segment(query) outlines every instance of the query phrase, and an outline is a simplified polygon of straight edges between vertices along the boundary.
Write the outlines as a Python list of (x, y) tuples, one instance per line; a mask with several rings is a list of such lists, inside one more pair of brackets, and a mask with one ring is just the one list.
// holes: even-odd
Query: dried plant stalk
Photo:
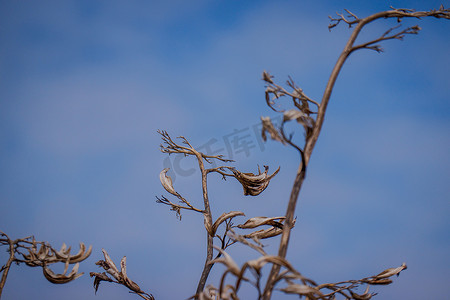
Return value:
[(120, 263), (120, 271), (116, 266), (113, 261), (110, 257), (106, 250), (102, 249), (105, 260), (99, 260), (96, 264), (104, 269), (112, 278), (108, 276), (105, 272), (100, 273), (94, 272), (90, 272), (90, 277), (94, 277), (94, 283), (95, 294), (98, 290), (99, 286), (102, 281), (115, 283), (124, 286), (130, 290), (130, 293), (134, 293), (144, 299), (149, 300), (154, 300), (153, 295), (142, 291), (138, 284), (133, 281), (128, 277), (126, 269), (126, 256), (123, 257)]
[[(234, 261), (231, 256), (221, 249), (217, 248), (224, 258), (216, 259), (212, 262), (222, 264), (226, 267), (226, 271), (222, 275), (220, 282), (219, 289), (211, 286), (201, 294), (199, 298), (202, 299), (239, 299), (237, 295), (242, 283), (245, 282), (253, 286), (258, 291), (258, 299), (261, 299), (263, 290), (260, 285), (260, 281), (262, 276), (262, 270), (266, 264), (276, 265), (284, 269), (274, 280), (274, 285), (283, 284), (284, 287), (277, 289), (287, 294), (294, 294), (312, 300), (335, 300), (337, 295), (342, 295), (345, 299), (366, 300), (371, 299), (376, 293), (370, 293), (370, 286), (377, 285), (386, 285), (393, 282), (391, 278), (398, 275), (407, 268), (406, 263), (398, 267), (386, 269), (377, 275), (367, 277), (357, 280), (351, 280), (334, 283), (317, 284), (316, 282), (304, 276), (293, 267), (288, 261), (281, 257), (268, 255), (263, 251), (254, 246), (243, 242), (264, 255), (254, 260), (247, 261), (240, 268)], [(226, 284), (226, 278), (228, 274), (236, 278), (233, 284)], [(365, 285), (367, 287), (363, 293), (357, 292), (358, 288)], [(246, 241), (235, 234), (231, 234), (234, 238), (240, 241)], [(246, 271), (250, 269), (252, 277), (245, 277)], [(211, 297), (207, 296), (213, 294), (215, 298)]]
[[(162, 195), (156, 202), (168, 205), (176, 212), (178, 217), (181, 219), (181, 210), (192, 210), (203, 214), (205, 227), (207, 234), (207, 249), (205, 264), (196, 291), (196, 296), (202, 294), (209, 274), (215, 262), (223, 254), (220, 251), (215, 260), (213, 260), (214, 237), (220, 241), (220, 245), (219, 249), (222, 251), (235, 243), (228, 238), (227, 234), (234, 227), (231, 221), (234, 217), (241, 216), (245, 214), (239, 211), (234, 211), (222, 214), (217, 220), (213, 222), (208, 195), (207, 175), (211, 173), (217, 173), (221, 175), (224, 180), (228, 177), (233, 177), (240, 182), (243, 188), (244, 195), (249, 196), (256, 196), (263, 192), (268, 186), (271, 179), (278, 173), (279, 168), (271, 175), (268, 174), (269, 167), (264, 166), (264, 172), (258, 169), (258, 174), (248, 173), (242, 172), (231, 166), (224, 166), (206, 169), (205, 163), (211, 163), (213, 159), (223, 162), (233, 162), (232, 160), (226, 159), (221, 155), (215, 156), (207, 155), (196, 150), (185, 137), (177, 137), (182, 142), (180, 144), (173, 140), (166, 131), (158, 131), (162, 138), (163, 143), (160, 147), (162, 152), (169, 154), (175, 153), (182, 154), (186, 156), (194, 156), (197, 160), (198, 166), (201, 173), (201, 183), (203, 199), (203, 209), (197, 208), (175, 190), (171, 178), (166, 174), (168, 169), (162, 170), (160, 174), (160, 180), (163, 187), (167, 192), (179, 199), (181, 203), (177, 205)], [(218, 228), (221, 224), (225, 224), (225, 231), (222, 237), (216, 234)], [(272, 232), (265, 234), (266, 238), (277, 235)]]
[[(313, 102), (305, 95), (302, 90), (296, 87), (291, 80), (288, 84), (296, 93), (288, 93), (279, 88), (273, 81), (271, 76), (265, 73), (263, 74), (263, 78), (269, 86), (269, 91), (266, 90), (266, 100), (269, 107), (273, 108), (274, 103), (267, 100), (267, 94), (274, 94), (277, 100), (280, 96), (289, 95), (294, 99), (294, 103), (298, 110), (305, 114), (306, 116), (310, 116), (309, 109), (304, 103), (312, 102), (318, 107), (317, 115), (311, 127), (305, 130), (306, 142), (303, 150), (292, 142), (292, 137), (286, 138), (282, 125), (279, 131), (284, 141), (298, 150), (301, 154), (302, 159), (297, 172), (286, 211), (286, 219), (285, 224), (289, 226), (284, 227), (279, 247), (278, 256), (285, 258), (287, 251), (289, 242), (291, 227), (294, 217), (298, 196), (304, 180), (307, 166), (313, 150), (321, 131), (330, 97), (337, 78), (345, 62), (350, 54), (358, 50), (365, 49), (374, 50), (378, 52), (383, 52), (382, 48), (377, 44), (380, 42), (393, 39), (402, 40), (406, 35), (418, 33), (421, 27), (413, 26), (396, 33), (394, 32), (398, 27), (391, 28), (380, 36), (380, 37), (365, 43), (355, 45), (356, 39), (363, 28), (368, 24), (379, 19), (395, 18), (399, 23), (404, 18), (415, 18), (430, 17), (446, 19), (450, 19), (450, 10), (441, 6), (439, 9), (427, 11), (417, 11), (405, 9), (398, 9), (391, 7), (391, 10), (377, 13), (362, 19), (347, 10), (345, 11), (350, 15), (346, 17), (342, 14), (338, 14), (338, 18), (334, 18), (330, 17), (331, 23), (329, 27), (330, 30), (341, 22), (347, 23), (350, 27), (355, 26), (351, 35), (337, 61), (332, 71), (320, 103)], [(266, 300), (270, 299), (276, 278), (280, 269), (279, 265), (274, 265), (267, 281), (263, 297)], [(303, 106), (299, 106), (298, 103), (303, 103)]]
[[(9, 257), (6, 263), (1, 268), (2, 276), (0, 282), (0, 299), (11, 266), (13, 262), (17, 264), (24, 263), (28, 266), (33, 267), (41, 267), (45, 278), (52, 283), (57, 284), (62, 284), (67, 283), (76, 279), (83, 275), (83, 273), (78, 273), (79, 263), (89, 257), (92, 251), (92, 245), (87, 250), (85, 244), (80, 242), (80, 249), (77, 254), (70, 254), (71, 248), (63, 244), (59, 251), (53, 248), (49, 243), (45, 242), (36, 241), (33, 235), (25, 238), (13, 240), (5, 233), (0, 231), (0, 246), (7, 245), (8, 247)], [(48, 266), (55, 263), (65, 263), (65, 270), (60, 274), (55, 274)], [(71, 271), (67, 273), (70, 264), (75, 264)]]

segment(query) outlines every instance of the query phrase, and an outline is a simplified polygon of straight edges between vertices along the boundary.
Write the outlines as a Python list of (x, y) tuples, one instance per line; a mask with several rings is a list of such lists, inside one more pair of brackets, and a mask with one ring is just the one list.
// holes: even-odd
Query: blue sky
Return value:
[[(166, 194), (158, 179), (159, 171), (171, 164), (176, 189), (194, 203), (201, 205), (201, 189), (198, 171), (188, 176), (181, 171), (195, 168), (193, 160), (168, 160), (159, 150), (158, 128), (166, 130), (173, 136), (184, 135), (196, 146), (210, 145), (212, 151), (219, 150), (236, 160), (235, 167), (245, 172), (255, 172), (258, 164), (282, 169), (261, 197), (244, 197), (239, 183), (211, 177), (210, 195), (214, 217), (231, 210), (242, 210), (247, 217), (283, 215), (299, 159), (293, 150), (271, 141), (263, 145), (253, 130), (261, 116), (277, 117), (265, 104), (261, 72), (266, 69), (282, 84), (290, 74), (310, 97), (319, 101), (332, 68), (351, 31), (342, 25), (329, 33), (327, 16), (346, 8), (361, 16), (393, 7), (438, 8), (440, 1), (285, 1), (64, 1), (0, 1), (0, 229), (15, 238), (33, 235), (58, 247), (64, 242), (75, 246), (81, 241), (94, 247), (93, 255), (79, 267), (86, 274), (68, 285), (54, 286), (45, 280), (39, 269), (13, 266), (4, 293), (4, 299), (137, 299), (122, 288), (102, 283), (96, 296), (88, 272), (98, 270), (94, 263), (101, 258), (101, 248), (105, 248), (116, 262), (126, 254), (129, 276), (158, 299), (184, 299), (192, 295), (205, 260), (203, 217), (185, 211), (180, 222), (167, 207), (155, 203), (155, 195)], [(380, 288), (380, 299), (438, 299), (450, 292), (449, 185), (450, 69), (450, 23), (442, 19), (405, 21), (423, 28), (419, 35), (383, 44), (384, 54), (364, 50), (354, 54), (345, 65), (332, 96), (323, 130), (310, 163), (306, 183), (301, 193), (288, 258), (306, 276), (323, 283), (365, 277), (406, 261), (408, 268), (392, 285)], [(360, 40), (375, 38), (394, 25), (396, 21), (378, 21), (367, 28)], [(238, 246), (229, 250), (238, 263), (257, 256), (251, 250)], [(246, 136), (249, 149), (236, 149), (230, 141), (235, 135)], [(215, 267), (210, 282), (217, 285), (221, 266)], [(268, 241), (268, 252), (275, 253), (279, 239)], [(0, 260), (6, 261), (6, 249), (1, 249)]]

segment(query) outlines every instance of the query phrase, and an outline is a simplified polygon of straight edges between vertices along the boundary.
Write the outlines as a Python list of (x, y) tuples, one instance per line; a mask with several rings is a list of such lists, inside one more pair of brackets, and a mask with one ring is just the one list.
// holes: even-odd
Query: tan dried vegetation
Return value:
[[(365, 49), (383, 52), (379, 42), (396, 39), (401, 41), (406, 35), (417, 34), (421, 27), (413, 26), (399, 31), (399, 26), (391, 28), (375, 39), (359, 44), (355, 44), (356, 39), (364, 26), (378, 19), (395, 18), (400, 24), (403, 18), (417, 18), (432, 17), (440, 19), (450, 19), (450, 11), (442, 6), (438, 9), (427, 11), (418, 11), (392, 8), (361, 19), (346, 9), (346, 15), (340, 14), (336, 17), (330, 17), (330, 30), (341, 23), (346, 23), (353, 31), (334, 67), (320, 102), (310, 98), (289, 78), (287, 88), (277, 85), (269, 73), (263, 71), (263, 80), (266, 84), (265, 96), (267, 105), (274, 111), (284, 115), (280, 126), (275, 126), (269, 117), (261, 117), (263, 127), (262, 136), (263, 140), (271, 139), (290, 146), (299, 152), (301, 158), (284, 216), (271, 217), (267, 216), (252, 217), (235, 226), (232, 221), (236, 218), (242, 218), (245, 214), (239, 210), (221, 214), (215, 221), (212, 216), (208, 192), (207, 178), (210, 173), (218, 173), (225, 179), (232, 177), (242, 185), (244, 196), (257, 196), (267, 189), (272, 178), (279, 172), (280, 168), (269, 175), (269, 166), (264, 166), (264, 172), (258, 168), (258, 173), (242, 172), (229, 165), (207, 168), (214, 161), (225, 164), (234, 162), (219, 155), (213, 156), (197, 151), (185, 137), (181, 136), (174, 141), (166, 131), (158, 131), (162, 138), (161, 151), (167, 154), (182, 154), (196, 159), (201, 175), (201, 182), (203, 205), (199, 206), (193, 204), (176, 191), (167, 168), (160, 172), (160, 181), (166, 191), (177, 199), (176, 203), (164, 196), (157, 197), (157, 202), (169, 206), (181, 221), (182, 210), (195, 211), (203, 216), (206, 235), (206, 258), (196, 291), (190, 299), (212, 300), (223, 299), (238, 299), (239, 290), (242, 284), (250, 284), (256, 289), (259, 299), (271, 299), (274, 290), (289, 294), (293, 294), (305, 299), (351, 299), (364, 300), (371, 299), (375, 294), (369, 291), (371, 285), (386, 285), (392, 283), (392, 277), (407, 269), (406, 264), (385, 270), (377, 275), (355, 280), (350, 280), (333, 283), (319, 284), (301, 274), (285, 259), (291, 232), (295, 224), (294, 216), (299, 193), (304, 181), (309, 160), (321, 130), (330, 96), (337, 78), (345, 62), (351, 53)], [(36, 242), (33, 237), (11, 240), (5, 233), (1, 233), (0, 245), (7, 245), (10, 256), (6, 264), (1, 267), (2, 277), (0, 284), (0, 297), (12, 262), (23, 263), (32, 267), (42, 267), (45, 278), (54, 283), (67, 283), (79, 277), (83, 273), (77, 273), (79, 262), (87, 258), (91, 252), (91, 247), (86, 251), (84, 244), (80, 244), (80, 251), (74, 255), (70, 255), (70, 248), (63, 247), (58, 251), (45, 242)], [(107, 272), (91, 272), (96, 293), (102, 281), (123, 285), (131, 292), (145, 299), (154, 300), (154, 296), (141, 290), (140, 286), (127, 276), (125, 256), (120, 263), (120, 272), (106, 251), (102, 250), (105, 259), (95, 263)], [(239, 266), (225, 250), (236, 242), (257, 251), (261, 256)], [(299, 144), (293, 141), (293, 136), (285, 134), (284, 125), (291, 121), (296, 121), (304, 133), (304, 141)], [(267, 255), (260, 240), (281, 235), (278, 253), (274, 255)], [(206, 283), (211, 270), (214, 264), (222, 264), (226, 268), (217, 287)], [(58, 262), (65, 263), (64, 274), (55, 274), (49, 269), (49, 265)], [(277, 102), (285, 98), (289, 99), (293, 108), (285, 109)], [(262, 283), (263, 269), (267, 265), (271, 266), (266, 282)], [(67, 274), (68, 265), (76, 263), (71, 272)], [(217, 234), (219, 226), (224, 226), (223, 235)], [(365, 286), (364, 292), (357, 292), (357, 287)], [(213, 257), (214, 248), (218, 253)], [(238, 234), (236, 230), (245, 230)], [(232, 281), (226, 277), (235, 277)]]

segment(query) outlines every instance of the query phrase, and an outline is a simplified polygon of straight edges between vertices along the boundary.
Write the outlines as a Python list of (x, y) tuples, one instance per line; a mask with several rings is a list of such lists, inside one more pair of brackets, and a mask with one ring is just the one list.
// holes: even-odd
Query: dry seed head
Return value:
[(164, 168), (160, 173), (160, 179), (161, 183), (166, 191), (178, 197), (179, 195), (174, 189), (171, 177), (166, 174), (169, 170), (169, 168)]
[(235, 178), (242, 184), (245, 195), (257, 196), (265, 190), (269, 184), (270, 180), (279, 172), (280, 168), (277, 169), (272, 175), (268, 175), (268, 171), (269, 167), (264, 165), (265, 171), (261, 173), (258, 167), (258, 174), (256, 175), (252, 173), (243, 173), (239, 171), (234, 168), (231, 168)]
[(46, 279), (51, 282), (55, 284), (62, 284), (67, 283), (78, 278), (84, 274), (85, 273), (78, 273), (79, 263), (75, 264), (71, 272), (67, 275), (66, 274), (68, 267), (68, 263), (66, 263), (66, 266), (63, 274), (56, 274), (50, 269), (45, 264), (43, 267), (43, 273)]
[(271, 225), (277, 227), (281, 227), (282, 229), (282, 224), (279, 222), (274, 221), (277, 220), (283, 220), (286, 218), (283, 216), (279, 217), (254, 217), (249, 219), (243, 224), (238, 225), (237, 227), (242, 229), (255, 228), (264, 225)]

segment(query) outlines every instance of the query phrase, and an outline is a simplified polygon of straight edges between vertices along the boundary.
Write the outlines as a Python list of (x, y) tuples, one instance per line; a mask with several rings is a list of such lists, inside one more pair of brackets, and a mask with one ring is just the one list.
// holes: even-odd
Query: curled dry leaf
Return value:
[(282, 257), (266, 255), (261, 257), (260, 257), (257, 259), (248, 261), (247, 264), (252, 268), (259, 274), (262, 267), (266, 264), (270, 262), (274, 263), (278, 265), (283, 265), (284, 263), (284, 259), (280, 258)]
[(295, 119), (299, 124), (303, 125), (307, 138), (312, 132), (312, 128), (314, 127), (315, 121), (315, 120), (302, 111), (294, 109), (290, 109), (292, 110), (285, 111), (283, 115), (283, 122), (289, 121)]
[(245, 195), (257, 196), (265, 190), (269, 184), (270, 180), (279, 172), (280, 168), (277, 169), (272, 175), (268, 175), (268, 171), (269, 167), (264, 165), (265, 170), (262, 174), (258, 166), (258, 174), (256, 175), (252, 173), (243, 173), (239, 171), (234, 168), (231, 168), (235, 178), (242, 184)]
[(43, 263), (49, 264), (59, 262), (62, 260), (57, 259), (53, 253), (52, 254), (51, 248), (50, 246), (45, 244), (46, 243), (40, 243), (40, 246), (38, 251), (37, 249), (37, 245), (35, 241), (34, 242), (32, 248), (28, 248), (28, 256), (27, 254), (23, 254), (24, 259), (26, 264), (31, 267), (41, 266), (41, 267), (45, 264)]
[(223, 289), (222, 293), (220, 294), (220, 298), (218, 299), (229, 300), (239, 300), (239, 299), (236, 294), (237, 293), (235, 288), (233, 285), (227, 284)]
[(103, 268), (106, 272), (110, 274), (114, 279), (109, 278), (105, 272), (101, 273), (91, 272), (90, 275), (91, 277), (95, 277), (94, 282), (94, 288), (96, 292), (101, 281), (114, 282), (123, 285), (132, 291), (138, 294), (146, 299), (154, 300), (153, 296), (144, 292), (140, 289), (139, 285), (130, 279), (127, 274), (126, 261), (125, 255), (121, 260), (120, 264), (121, 270), (119, 271), (107, 252), (106, 250), (102, 249), (105, 260), (99, 260), (96, 264)]
[(249, 234), (243, 235), (244, 238), (251, 239), (257, 239), (257, 240), (261, 239), (265, 239), (273, 237), (281, 234), (282, 233), (282, 229), (274, 227), (271, 228), (258, 230), (253, 232)]
[(78, 278), (84, 274), (85, 273), (78, 273), (79, 263), (75, 264), (75, 265), (70, 273), (66, 275), (68, 267), (68, 263), (66, 263), (66, 266), (63, 274), (56, 274), (50, 269), (49, 269), (47, 265), (42, 266), (44, 276), (46, 279), (52, 283), (57, 284), (62, 284), (67, 283)]
[(101, 281), (114, 282), (113, 280), (108, 277), (106, 273), (102, 272), (103, 273), (90, 272), (90, 277), (95, 277), (93, 285), (94, 285), (95, 293), (98, 291), (98, 288), (101, 282)]
[(166, 191), (178, 197), (179, 195), (174, 189), (171, 177), (166, 174), (169, 170), (169, 168), (164, 168), (160, 173), (160, 179), (161, 183)]
[[(43, 268), (44, 277), (51, 282), (57, 284), (63, 284), (76, 279), (85, 273), (77, 273), (79, 266), (78, 262), (85, 260), (90, 255), (92, 250), (92, 245), (87, 252), (84, 243), (80, 243), (80, 251), (75, 255), (70, 255), (71, 247), (67, 248), (66, 244), (64, 243), (59, 251), (54, 250), (50, 245), (42, 242), (36, 242), (33, 238), (32, 245), (28, 250), (28, 254), (22, 254), (24, 261), (28, 266), (35, 267), (39, 266)], [(65, 262), (65, 268), (63, 274), (55, 274), (49, 267), (50, 264), (58, 263), (59, 262)], [(77, 263), (69, 274), (67, 274), (69, 265), (74, 263)], [(37, 245), (40, 244), (39, 251)]]
[(373, 277), (376, 279), (382, 279), (390, 277), (396, 275), (398, 276), (400, 273), (402, 271), (408, 268), (404, 262), (400, 267), (394, 268), (390, 268), (385, 270), (379, 274)]
[(270, 225), (279, 228), (283, 229), (283, 224), (279, 222), (275, 221), (276, 220), (283, 220), (286, 218), (283, 216), (279, 217), (254, 217), (249, 219), (243, 224), (238, 225), (237, 227), (242, 229), (255, 228), (264, 225)]
[(274, 126), (270, 118), (271, 117), (261, 117), (262, 125), (262, 132), (261, 134), (264, 141), (266, 141), (267, 137), (266, 132), (268, 132), (270, 136), (271, 139), (277, 141), (282, 142), (280, 143), (285, 144), (284, 140), (278, 131)]
[(232, 212), (224, 213), (214, 222), (214, 223), (211, 228), (211, 231), (207, 231), (209, 232), (211, 236), (214, 236), (216, 232), (218, 227), (224, 222), (228, 219), (229, 219), (233, 218), (237, 216), (241, 216), (246, 215), (242, 212), (238, 211), (230, 211)]
[(131, 290), (135, 292), (142, 292), (138, 284), (137, 284), (130, 279), (128, 277), (126, 271), (126, 256), (124, 256), (121, 261), (121, 274), (126, 286)]
[(237, 242), (239, 242), (250, 247), (251, 248), (259, 252), (260, 254), (265, 255), (266, 255), (266, 253), (263, 248), (264, 247), (257, 239), (253, 239), (253, 241), (256, 243), (253, 243), (247, 240), (244, 236), (237, 234), (231, 229), (228, 233), (228, 236), (233, 240)]
[(296, 273), (298, 273), (287, 260), (281, 257), (277, 256), (266, 255), (266, 256), (261, 257), (257, 260), (259, 265), (262, 267), (265, 264), (269, 262), (273, 264), (275, 264), (284, 267), (290, 271)]
[(387, 285), (392, 283), (392, 280), (388, 277), (391, 277), (395, 275), (399, 275), (401, 271), (402, 271), (408, 268), (404, 262), (402, 265), (396, 268), (390, 268), (383, 271), (377, 275), (372, 277), (366, 278), (362, 280), (364, 282), (373, 285)]
[[(201, 293), (197, 295), (198, 299), (201, 300), (217, 300), (218, 298), (218, 293), (217, 289), (213, 286), (212, 285), (208, 285)], [(195, 298), (195, 296), (191, 297), (194, 298)]]
[[(278, 227), (272, 226), (271, 228), (255, 231), (249, 234), (243, 235), (244, 238), (257, 239), (265, 239), (280, 235), (283, 231), (283, 229)], [(295, 227), (296, 220), (294, 220), (291, 228)], [(282, 222), (279, 223), (282, 224)]]
[(282, 291), (289, 294), (296, 294), (304, 296), (308, 296), (308, 299), (323, 299), (324, 295), (319, 291), (311, 286), (299, 284), (291, 284), (286, 287), (280, 290)]
[(98, 288), (101, 282), (101, 281), (114, 282), (113, 280), (108, 277), (106, 273), (102, 272), (103, 273), (90, 272), (90, 277), (95, 277), (93, 285), (94, 285), (95, 293), (98, 291)]
[[(0, 273), (4, 273), (0, 284), (0, 294), (1, 294), (11, 263), (15, 262), (16, 264), (24, 263), (31, 267), (41, 267), (45, 278), (52, 283), (57, 284), (64, 284), (76, 279), (83, 275), (85, 273), (78, 273), (79, 266), (78, 262), (87, 258), (90, 254), (91, 246), (87, 252), (84, 243), (80, 243), (80, 251), (75, 255), (70, 255), (71, 247), (68, 248), (64, 243), (59, 251), (55, 250), (48, 242), (37, 242), (33, 236), (12, 240), (4, 233), (0, 230), (0, 245), (9, 245), (10, 258), (6, 264), (0, 268)], [(65, 267), (63, 273), (55, 273), (50, 267), (50, 265), (56, 263), (64, 263)], [(69, 266), (74, 263), (76, 263), (70, 272), (68, 274)], [(16, 256), (22, 256), (20, 258)]]
[(99, 261), (95, 264), (101, 266), (106, 272), (113, 276), (116, 280), (120, 282), (121, 280), (121, 276), (119, 271), (114, 263), (105, 249), (102, 249), (103, 254), (105, 259), (104, 261), (102, 260)]
[(393, 281), (390, 279), (368, 279), (366, 280), (362, 280), (362, 282), (367, 283), (373, 285), (388, 285), (392, 283)]
[[(36, 258), (41, 261), (45, 259), (48, 255), (51, 249), (44, 244), (42, 244), (37, 254), (36, 253)], [(65, 244), (62, 245), (65, 246)]]
[(91, 245), (86, 252), (86, 247), (84, 243), (80, 242), (80, 249), (78, 253), (74, 255), (70, 255), (71, 247), (67, 248), (66, 247), (65, 243), (64, 242), (60, 250), (61, 251), (55, 251), (55, 256), (59, 259), (65, 259), (63, 260), (69, 259), (69, 263), (75, 263), (80, 262), (84, 260), (88, 257), (89, 257), (92, 251), (92, 245)]
[(369, 300), (376, 294), (370, 293), (369, 292), (369, 285), (367, 285), (365, 292), (362, 294), (358, 294), (354, 292), (351, 290), (349, 290), (351, 295), (353, 299), (358, 300)]

